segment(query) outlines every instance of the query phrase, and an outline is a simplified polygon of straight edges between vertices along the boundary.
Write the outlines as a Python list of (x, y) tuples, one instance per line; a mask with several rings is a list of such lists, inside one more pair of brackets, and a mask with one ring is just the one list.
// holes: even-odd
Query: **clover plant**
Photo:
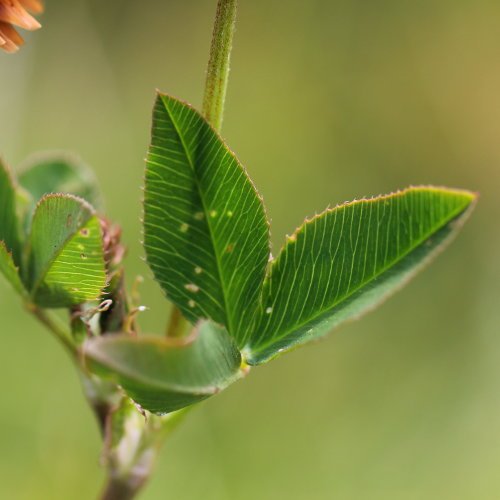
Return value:
[[(136, 313), (144, 308), (126, 288), (119, 228), (102, 215), (98, 189), (91, 171), (70, 154), (56, 153), (35, 157), (16, 178), (3, 160), (0, 165), (0, 271), (26, 306), (65, 346), (81, 375), (85, 393), (99, 420), (105, 444), (104, 457), (109, 477), (102, 499), (132, 499), (149, 476), (161, 443), (193, 405), (221, 391), (255, 367), (305, 343), (320, 339), (334, 328), (370, 310), (404, 284), (451, 240), (469, 214), (476, 199), (470, 191), (428, 186), (411, 187), (388, 195), (341, 204), (309, 219), (291, 235), (275, 258), (270, 255), (269, 224), (263, 201), (249, 175), (220, 134), (237, 0), (219, 0), (218, 4), (202, 112), (170, 95), (158, 92), (153, 111), (151, 140), (146, 162), (144, 196), (144, 244), (148, 266), (173, 307), (167, 335), (146, 335), (138, 333)], [(66, 309), (69, 313), (67, 324), (62, 324), (51, 309)]]

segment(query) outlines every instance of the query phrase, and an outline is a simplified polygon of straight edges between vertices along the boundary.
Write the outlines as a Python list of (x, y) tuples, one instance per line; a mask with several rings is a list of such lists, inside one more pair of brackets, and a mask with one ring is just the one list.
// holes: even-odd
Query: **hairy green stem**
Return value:
[(203, 105), (203, 114), (216, 130), (220, 131), (222, 123), (224, 106), (229, 73), (231, 50), (236, 17), (236, 12), (237, 0), (218, 0), (217, 8), (214, 26), (206, 79), (204, 100)]

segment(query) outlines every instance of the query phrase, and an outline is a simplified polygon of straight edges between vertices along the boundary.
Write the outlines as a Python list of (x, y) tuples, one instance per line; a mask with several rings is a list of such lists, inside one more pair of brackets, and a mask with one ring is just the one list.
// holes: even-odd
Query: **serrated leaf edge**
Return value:
[(13, 259), (12, 251), (7, 248), (5, 242), (1, 239), (0, 244), (6, 255), (10, 256), (13, 268), (16, 272), (19, 280), (19, 289), (4, 275), (5, 280), (8, 281), (13, 288), (17, 292), (24, 298), (28, 298), (28, 293), (21, 279), (19, 266), (16, 266)]
[[(404, 259), (420, 246), (437, 231), (443, 228), (448, 224), (455, 224), (454, 230), (444, 242), (437, 247), (412, 270), (399, 285), (395, 287), (392, 292), (386, 294), (378, 301), (358, 315), (348, 321), (353, 321), (376, 308), (385, 300), (401, 289), (411, 278), (427, 265), (448, 246), (457, 234), (457, 229), (461, 227), (470, 215), (476, 204), (479, 194), (467, 190), (425, 185), (412, 186), (387, 194), (345, 202), (332, 208), (328, 208), (311, 218), (306, 218), (303, 224), (296, 228), (292, 235), (287, 237), (286, 242), (276, 259), (272, 263), (277, 261), (288, 244), (294, 243), (298, 234), (304, 230), (306, 226), (326, 213), (330, 213), (340, 208), (365, 202), (375, 202), (397, 196), (401, 196), (411, 191), (426, 190), (431, 191), (453, 193), (461, 195), (467, 195), (470, 199), (470, 203), (462, 208), (455, 211), (448, 220), (434, 231), (423, 238), (395, 262), (381, 270), (377, 277), (381, 276), (399, 262)], [(274, 344), (292, 334), (297, 330), (325, 314), (324, 310), (323, 312), (288, 331), (277, 339), (273, 339), (269, 342), (260, 344), (258, 349), (252, 349), (251, 344), (247, 344), (242, 350), (247, 364), (252, 365), (252, 355), (262, 352)], [(297, 344), (277, 353), (265, 361), (274, 359), (283, 353), (295, 349), (303, 344), (298, 342)], [(366, 283), (354, 290), (346, 297), (341, 302), (347, 300), (365, 287)], [(271, 278), (272, 265), (271, 264), (266, 280)], [(314, 340), (321, 340), (320, 337)]]
[[(244, 165), (240, 162), (237, 156), (217, 130), (206, 119), (198, 109), (189, 103), (167, 93), (162, 92), (156, 88), (156, 98), (161, 99), (162, 103), (172, 122), (184, 147), (184, 142), (178, 131), (177, 126), (167, 105), (164, 98), (171, 99), (191, 109), (207, 124), (221, 142), (227, 151), (242, 170), (252, 189), (259, 200), (264, 214), (267, 231), (267, 246), (270, 256), (272, 251), (271, 238), (271, 230), (270, 221), (264, 201), (257, 188)], [(226, 321), (228, 322), (227, 294), (225, 285), (221, 277), (220, 262), (220, 258), (217, 261), (217, 268), (221, 285), (223, 291)], [(262, 274), (261, 291), (268, 271), (268, 266), (265, 266), (263, 276)], [(146, 253), (143, 257), (149, 268), (155, 281), (157, 281), (149, 264)], [(210, 224), (210, 217), (207, 217), (207, 225), (212, 235), (212, 228)], [(141, 221), (143, 223), (145, 216), (145, 204), (143, 198), (143, 215)], [(145, 159), (146, 165), (143, 183), (145, 186), (147, 167), (147, 159)], [(151, 137), (153, 136), (154, 128), (154, 120), (151, 127)], [(258, 310), (261, 298), (259, 293), (259, 298), (256, 305)], [(231, 325), (225, 325), (231, 335)], [(200, 198), (203, 205), (205, 204), (200, 192)], [(144, 236), (144, 227), (142, 223), (141, 231)], [(186, 156), (189, 159), (189, 155), (185, 146)], [(218, 255), (216, 250), (214, 246), (214, 255)], [(242, 344), (246, 344), (244, 338)]]
[[(33, 213), (35, 215), (40, 206), (40, 204), (49, 198), (69, 198), (77, 201), (86, 209), (88, 209), (91, 215), (79, 229), (86, 225), (92, 217), (98, 217), (97, 213), (90, 203), (83, 199), (75, 195), (64, 193), (49, 193), (51, 194), (44, 195), (37, 203)], [(42, 284), (53, 263), (54, 263), (65, 248), (68, 242), (73, 238), (77, 231), (68, 236), (58, 251), (48, 263), (44, 271), (40, 276), (36, 283), (34, 283), (29, 292), (31, 298), (33, 299), (38, 289)], [(30, 251), (31, 238), (31, 234), (30, 234), (26, 248), (26, 254), (28, 255)], [(103, 293), (107, 285), (104, 284), (95, 300), (97, 300)], [(100, 240), (104, 256), (104, 251), (102, 235), (102, 230)]]

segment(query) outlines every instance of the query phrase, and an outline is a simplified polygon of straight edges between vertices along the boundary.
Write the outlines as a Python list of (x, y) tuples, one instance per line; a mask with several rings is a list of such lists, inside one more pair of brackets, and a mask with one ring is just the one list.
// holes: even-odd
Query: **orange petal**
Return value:
[(23, 45), (24, 41), (23, 39), (12, 25), (4, 22), (0, 22), (0, 33), (2, 34), (2, 38), (6, 39), (13, 43), (17, 46)]
[[(19, 45), (23, 43), (22, 38), (15, 32), (14, 39), (10, 39), (11, 30), (15, 31), (12, 26), (5, 23), (0, 23), (0, 40), (4, 43), (0, 43), (0, 48), (5, 51), (11, 53), (15, 52), (19, 49)], [(15, 40), (20, 40), (20, 43), (18, 44), (15, 43)]]
[(41, 27), (40, 23), (29, 14), (21, 5), (18, 0), (9, 0), (9, 4), (0, 3), (0, 21), (4, 21), (21, 27), (30, 30), (34, 30)]
[(43, 3), (39, 0), (20, 0), (21, 5), (31, 12), (38, 14), (42, 12), (44, 8)]

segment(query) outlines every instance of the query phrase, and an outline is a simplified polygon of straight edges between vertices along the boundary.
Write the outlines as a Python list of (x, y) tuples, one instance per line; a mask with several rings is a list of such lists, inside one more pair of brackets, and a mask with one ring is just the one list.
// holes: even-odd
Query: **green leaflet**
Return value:
[(248, 364), (259, 364), (290, 348), (322, 336), (336, 325), (373, 307), (406, 280), (448, 240), (474, 198), (472, 193), (435, 188), (411, 188), (393, 195), (350, 203), (326, 212), (303, 225), (287, 243), (280, 256), (272, 265), (267, 280), (263, 280), (269, 248), (268, 228), (262, 203), (243, 169), (221, 139), (195, 109), (171, 97), (159, 93), (154, 110), (152, 140), (147, 160), (144, 219), (146, 255), (155, 277), (170, 298), (191, 321), (206, 317), (225, 325), (240, 347), (244, 346)]
[(469, 192), (427, 187), (407, 189), (391, 195), (348, 203), (323, 213), (300, 227), (288, 241), (272, 267), (264, 286), (261, 317), (246, 349), (249, 364), (260, 364), (291, 348), (322, 336), (334, 327), (371, 309), (403, 284), (447, 242), (467, 215), (476, 195)]
[(0, 241), (4, 241), (7, 249), (12, 252), (12, 257), (15, 265), (19, 265), (21, 258), (21, 247), (20, 230), (16, 207), (16, 201), (18, 197), (15, 182), (6, 166), (0, 158)]
[(268, 225), (262, 202), (244, 169), (220, 137), (197, 111), (188, 105), (164, 94), (158, 94), (153, 115), (152, 140), (147, 158), (144, 209), (144, 240), (148, 263), (161, 287), (188, 319), (194, 322), (200, 318), (209, 318), (226, 326), (239, 345), (243, 345), (255, 315), (269, 255)]
[(24, 296), (26, 295), (26, 291), (20, 277), (18, 268), (15, 265), (11, 252), (8, 251), (4, 242), (0, 240), (0, 273), (3, 274), (6, 279), (20, 295)]
[(47, 194), (56, 193), (72, 194), (86, 200), (95, 207), (101, 207), (101, 198), (98, 187), (97, 181), (92, 171), (80, 158), (68, 152), (56, 151), (37, 154), (30, 158), (22, 165), (20, 174), (18, 178), (19, 184), (31, 194), (32, 200), (29, 212), (29, 218), (38, 200)]
[(240, 376), (241, 356), (234, 342), (225, 329), (205, 320), (199, 325), (195, 340), (152, 337), (133, 337), (129, 335), (107, 335), (95, 338), (85, 344), (85, 356), (90, 368), (98, 375), (112, 380), (123, 387), (132, 399), (148, 410), (154, 413), (165, 413), (174, 411), (203, 400), (225, 388)]
[(106, 281), (106, 274), (103, 253), (101, 229), (99, 221), (92, 208), (84, 201), (72, 195), (46, 195), (39, 203), (34, 214), (29, 243), (29, 273), (25, 278), (32, 300), (43, 307), (67, 307), (99, 298)]

